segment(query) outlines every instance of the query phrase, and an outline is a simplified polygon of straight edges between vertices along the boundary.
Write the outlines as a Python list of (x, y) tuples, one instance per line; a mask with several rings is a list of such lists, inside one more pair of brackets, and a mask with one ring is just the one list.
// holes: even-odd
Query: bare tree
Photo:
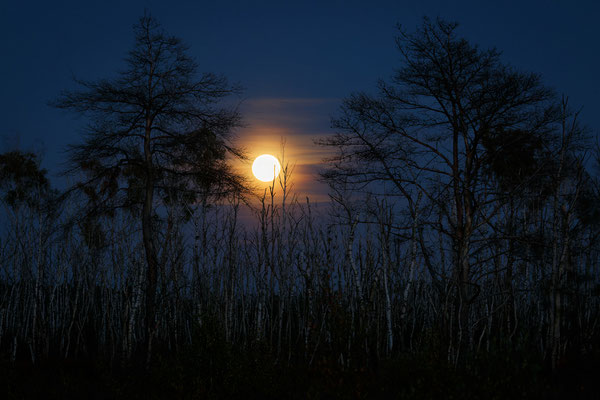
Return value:
[[(344, 100), (340, 116), (333, 123), (338, 132), (333, 136), (320, 141), (321, 145), (339, 148), (338, 155), (329, 159), (330, 168), (322, 174), (330, 182), (350, 182), (360, 189), (388, 196), (397, 196), (408, 205), (407, 209), (413, 214), (417, 212), (414, 204), (418, 195), (423, 194), (431, 207), (441, 210), (442, 220), (425, 222), (429, 228), (441, 231), (449, 239), (452, 261), (451, 281), (456, 294), (447, 315), (454, 315), (455, 320), (447, 322), (456, 326), (457, 337), (451, 357), (458, 357), (460, 347), (471, 341), (469, 310), (478, 293), (473, 278), (475, 237), (484, 238), (501, 205), (495, 200), (508, 197), (488, 177), (487, 167), (493, 155), (486, 143), (491, 138), (507, 136), (542, 138), (549, 133), (557, 119), (553, 92), (542, 85), (538, 75), (519, 72), (501, 62), (497, 50), (482, 50), (457, 35), (457, 24), (441, 20), (433, 21), (425, 19), (421, 27), (413, 34), (400, 30), (397, 45), (403, 63), (390, 82), (380, 81), (378, 95), (374, 96), (363, 93), (354, 94)], [(409, 224), (396, 227), (397, 234), (411, 229)], [(519, 146), (519, 141), (508, 145)]]
[(138, 213), (141, 226), (147, 266), (145, 299), (146, 315), (146, 348), (150, 351), (155, 319), (155, 297), (159, 261), (155, 241), (155, 220), (157, 216), (157, 207), (161, 202), (172, 201), (194, 202), (201, 197), (219, 196), (242, 189), (243, 182), (241, 177), (232, 172), (227, 162), (228, 155), (242, 157), (242, 152), (231, 143), (232, 131), (240, 122), (240, 116), (236, 109), (230, 109), (219, 106), (219, 100), (238, 91), (237, 87), (229, 85), (225, 78), (211, 73), (198, 74), (198, 64), (187, 54), (188, 48), (179, 39), (165, 34), (153, 17), (145, 14), (134, 27), (135, 43), (125, 60), (126, 68), (114, 79), (93, 82), (77, 81), (82, 89), (78, 91), (65, 91), (52, 105), (90, 117), (85, 141), (69, 148), (70, 173), (84, 173), (86, 179), (75, 185), (89, 196), (89, 204), (96, 213), (112, 213), (115, 209), (125, 207)]

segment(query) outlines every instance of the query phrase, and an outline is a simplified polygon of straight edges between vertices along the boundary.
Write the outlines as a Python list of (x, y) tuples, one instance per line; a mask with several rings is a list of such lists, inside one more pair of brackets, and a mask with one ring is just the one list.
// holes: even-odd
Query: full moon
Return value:
[(263, 182), (269, 182), (274, 180), (278, 175), (281, 169), (280, 163), (277, 158), (269, 154), (264, 154), (257, 157), (253, 163), (252, 167), (252, 171), (255, 177), (259, 180)]

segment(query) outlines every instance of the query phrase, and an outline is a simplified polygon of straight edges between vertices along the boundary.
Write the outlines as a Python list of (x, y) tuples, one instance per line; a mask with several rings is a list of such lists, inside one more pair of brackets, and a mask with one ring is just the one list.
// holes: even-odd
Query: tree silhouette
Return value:
[(86, 178), (75, 186), (88, 196), (88, 214), (112, 214), (116, 209), (126, 208), (137, 213), (140, 218), (147, 265), (145, 301), (146, 345), (149, 357), (153, 333), (158, 262), (153, 221), (157, 216), (157, 205), (166, 200), (173, 201), (195, 202), (202, 198), (218, 197), (243, 190), (243, 179), (232, 171), (227, 162), (228, 156), (243, 157), (242, 152), (232, 144), (232, 130), (240, 124), (240, 116), (236, 109), (219, 106), (219, 101), (225, 97), (240, 92), (238, 87), (230, 85), (224, 77), (209, 73), (198, 75), (198, 65), (188, 54), (188, 47), (179, 39), (165, 34), (153, 16), (144, 15), (134, 27), (135, 43), (125, 60), (127, 66), (116, 78), (96, 81), (77, 81), (81, 88), (77, 91), (64, 91), (52, 105), (89, 117), (90, 121), (84, 141), (69, 148), (69, 173), (82, 173)]
[(16, 208), (23, 204), (27, 205), (31, 207), (36, 203), (39, 195), (49, 191), (49, 183), (46, 176), (47, 170), (39, 168), (38, 162), (34, 154), (17, 151), (0, 154), (0, 188), (3, 192), (2, 200), (8, 204), (11, 208)]
[[(536, 150), (551, 132), (558, 119), (552, 91), (542, 85), (539, 75), (519, 72), (501, 62), (497, 50), (482, 50), (456, 35), (457, 24), (441, 20), (433, 21), (426, 18), (416, 33), (407, 33), (400, 29), (397, 45), (402, 62), (389, 83), (381, 80), (377, 97), (358, 92), (343, 101), (341, 116), (332, 123), (338, 132), (335, 136), (321, 140), (320, 144), (337, 148), (338, 155), (329, 159), (330, 167), (322, 176), (333, 185), (349, 185), (371, 191), (384, 187), (386, 195), (395, 195), (407, 201), (414, 219), (416, 197), (423, 194), (432, 210), (440, 211), (443, 218), (427, 225), (442, 232), (450, 243), (453, 262), (452, 283), (456, 291), (453, 307), (461, 312), (446, 311), (449, 324), (460, 327), (455, 348), (472, 339), (467, 320), (470, 306), (479, 293), (472, 281), (474, 236), (485, 237), (487, 228), (503, 204), (497, 200), (507, 197), (488, 176), (493, 175), (514, 192), (527, 183), (524, 174), (531, 178)], [(430, 272), (437, 268), (432, 264)]]

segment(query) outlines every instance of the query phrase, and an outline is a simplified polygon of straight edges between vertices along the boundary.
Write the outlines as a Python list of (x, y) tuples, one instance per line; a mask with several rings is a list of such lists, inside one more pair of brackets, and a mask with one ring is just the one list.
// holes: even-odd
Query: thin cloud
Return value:
[[(327, 201), (327, 186), (319, 181), (318, 171), (323, 168), (322, 161), (331, 155), (331, 149), (315, 145), (314, 140), (332, 133), (330, 126), (331, 116), (341, 100), (334, 98), (255, 98), (246, 100), (243, 104), (241, 109), (246, 121), (245, 127), (240, 130), (238, 136), (238, 144), (245, 148), (251, 160), (262, 153), (272, 154), (282, 158), (282, 141), (285, 141), (285, 161), (295, 168), (292, 178), (294, 185), (294, 191), (301, 197), (307, 196), (316, 201)], [(250, 165), (239, 166), (249, 174)]]

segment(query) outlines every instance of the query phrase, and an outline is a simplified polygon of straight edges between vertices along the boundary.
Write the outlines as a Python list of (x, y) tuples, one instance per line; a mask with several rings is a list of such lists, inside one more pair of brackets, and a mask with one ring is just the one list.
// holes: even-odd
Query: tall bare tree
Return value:
[[(330, 167), (322, 176), (332, 184), (349, 182), (362, 189), (398, 196), (409, 204), (407, 209), (414, 213), (416, 199), (421, 192), (428, 201), (429, 206), (440, 210), (443, 217), (440, 221), (430, 221), (425, 225), (441, 230), (447, 238), (453, 263), (450, 274), (455, 293), (454, 300), (447, 311), (448, 323), (456, 327), (455, 350), (471, 340), (468, 321), (469, 309), (478, 292), (473, 280), (474, 237), (484, 237), (499, 209), (498, 196), (507, 197), (490, 179), (487, 166), (493, 161), (493, 149), (486, 145), (495, 137), (527, 138), (529, 143), (550, 133), (557, 118), (553, 92), (542, 85), (539, 75), (519, 72), (502, 63), (496, 50), (482, 50), (457, 35), (457, 24), (441, 20), (433, 21), (426, 19), (414, 33), (408, 33), (401, 29), (397, 42), (402, 62), (390, 82), (380, 81), (377, 96), (357, 92), (343, 101), (340, 117), (333, 121), (338, 133), (318, 143), (337, 148), (340, 153), (330, 159)], [(507, 146), (522, 147), (520, 141), (503, 141)], [(519, 190), (516, 184), (511, 190)]]
[(85, 178), (75, 186), (88, 194), (90, 210), (97, 213), (112, 213), (115, 209), (125, 207), (136, 212), (140, 219), (147, 266), (145, 300), (146, 347), (150, 355), (155, 315), (155, 297), (157, 282), (158, 260), (154, 223), (159, 203), (170, 201), (194, 202), (200, 197), (220, 196), (243, 188), (243, 180), (231, 170), (227, 162), (228, 155), (243, 157), (241, 151), (232, 144), (232, 131), (240, 124), (240, 116), (236, 109), (220, 106), (220, 99), (238, 92), (238, 88), (229, 84), (225, 78), (211, 73), (198, 74), (198, 64), (188, 55), (188, 47), (179, 39), (166, 34), (152, 16), (144, 15), (134, 27), (135, 42), (125, 61), (127, 66), (116, 78), (96, 81), (77, 81), (82, 88), (77, 91), (66, 91), (52, 104), (59, 108), (71, 110), (89, 117), (90, 122), (83, 143), (69, 147), (70, 173), (84, 173)]

